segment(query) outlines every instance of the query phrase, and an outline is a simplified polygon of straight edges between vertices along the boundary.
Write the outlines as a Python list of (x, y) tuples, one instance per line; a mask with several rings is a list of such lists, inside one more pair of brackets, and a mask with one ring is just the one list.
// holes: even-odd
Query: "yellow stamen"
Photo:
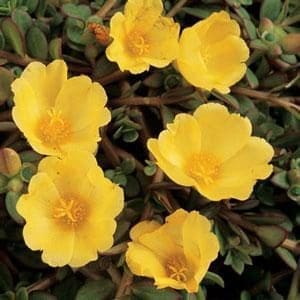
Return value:
[(188, 268), (186, 266), (185, 259), (182, 258), (178, 256), (175, 256), (173, 257), (167, 261), (166, 266), (165, 264), (166, 271), (169, 277), (176, 280), (177, 281), (182, 282), (186, 282), (188, 278), (187, 277)]
[(63, 223), (63, 224), (72, 225), (77, 225), (81, 223), (84, 219), (87, 213), (86, 208), (82, 202), (76, 199), (70, 198), (72, 199), (59, 199), (57, 206), (57, 207), (54, 208), (53, 213), (53, 218), (57, 219)]
[(135, 55), (140, 56), (147, 54), (149, 52), (150, 46), (148, 42), (147, 41), (146, 37), (142, 34), (136, 31), (133, 31), (128, 35), (127, 40), (128, 48), (131, 53)]
[(198, 154), (194, 154), (189, 160), (186, 168), (189, 175), (197, 181), (198, 181), (202, 182), (206, 184), (210, 184), (214, 182), (218, 177), (220, 172), (220, 163), (217, 158), (213, 155), (205, 153), (200, 153)]
[(39, 135), (43, 143), (50, 146), (58, 146), (66, 142), (70, 135), (71, 131), (70, 124), (61, 116), (61, 112), (56, 110), (53, 108), (48, 110), (46, 115), (42, 118), (38, 125), (38, 129)]

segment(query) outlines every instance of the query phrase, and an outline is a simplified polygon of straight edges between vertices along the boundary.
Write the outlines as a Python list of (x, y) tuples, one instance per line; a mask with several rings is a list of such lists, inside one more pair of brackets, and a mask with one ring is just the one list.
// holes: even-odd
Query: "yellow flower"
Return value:
[(51, 157), (44, 158), (39, 165), (38, 172), (30, 181), (28, 194), (22, 195), (17, 204), (17, 211), (27, 220), (23, 230), (24, 241), (30, 249), (43, 251), (42, 260), (52, 266), (62, 266), (67, 264), (73, 267), (80, 267), (97, 258), (97, 253), (109, 249), (113, 244), (113, 237), (116, 227), (115, 217), (119, 214), (123, 207), (123, 194), (122, 189), (105, 178), (93, 155), (84, 151), (72, 150), (62, 159)]
[(175, 23), (172, 18), (162, 16), (163, 5), (161, 0), (128, 0), (125, 6), (124, 15), (120, 12), (116, 13), (112, 18), (110, 24), (110, 35), (114, 40), (105, 52), (109, 60), (117, 62), (122, 71), (127, 70), (134, 74), (140, 73), (149, 69), (150, 65), (161, 68), (166, 66), (175, 59), (178, 53), (178, 48), (179, 24)]
[(155, 221), (144, 221), (136, 225), (130, 232), (131, 241), (126, 254), (126, 261), (131, 271), (136, 275), (149, 277), (155, 279), (155, 285), (159, 288), (171, 287), (177, 289), (185, 289), (189, 292), (197, 292), (201, 281), (205, 275), (211, 262), (217, 258), (219, 246), (216, 236), (211, 231), (211, 225), (209, 220), (195, 211), (189, 213), (182, 209), (179, 209), (170, 216), (166, 218), (166, 222), (163, 226)]
[(76, 76), (67, 80), (67, 67), (63, 60), (56, 60), (46, 66), (38, 62), (30, 63), (22, 74), (20, 78), (15, 80), (12, 85), (15, 105), (12, 112), (14, 121), (25, 136), (35, 151), (41, 154), (58, 156), (62, 155), (70, 149), (74, 148), (91, 152), (95, 151), (99, 137), (99, 127), (108, 123), (111, 117), (108, 109), (104, 107), (107, 99), (105, 91), (100, 84), (94, 83), (86, 76)]
[(159, 166), (172, 180), (181, 185), (194, 187), (207, 198), (214, 201), (230, 198), (245, 200), (250, 196), (257, 179), (266, 179), (272, 172), (272, 165), (268, 164), (274, 154), (273, 147), (263, 139), (251, 136), (252, 127), (248, 118), (229, 113), (225, 106), (214, 103), (208, 103), (200, 106), (195, 112), (193, 116), (183, 113), (177, 114), (173, 123), (167, 125), (167, 130), (162, 131), (157, 139), (148, 140), (148, 148), (155, 157)]
[(183, 76), (190, 84), (210, 91), (216, 89), (222, 93), (230, 93), (229, 87), (239, 81), (244, 75), (246, 71), (246, 65), (244, 62), (249, 58), (249, 50), (245, 42), (240, 37), (240, 29), (238, 24), (235, 20), (231, 20), (229, 14), (224, 11), (213, 14), (206, 19), (197, 23), (191, 27), (184, 29), (181, 36), (179, 44), (179, 54), (176, 62), (179, 70)]

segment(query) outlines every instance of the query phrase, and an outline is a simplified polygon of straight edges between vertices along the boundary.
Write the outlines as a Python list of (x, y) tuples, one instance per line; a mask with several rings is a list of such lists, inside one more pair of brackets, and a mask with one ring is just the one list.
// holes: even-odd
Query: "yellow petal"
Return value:
[(48, 264), (53, 267), (58, 267), (66, 265), (69, 263), (73, 253), (74, 247), (74, 231), (66, 232), (62, 232), (58, 230), (56, 231), (47, 231), (47, 236), (44, 237), (48, 239), (48, 242), (45, 247), (42, 254), (42, 260)]
[(195, 111), (194, 115), (199, 124), (202, 134), (202, 149), (203, 153), (211, 154), (215, 155), (219, 162), (223, 162), (238, 152), (248, 141), (251, 134), (251, 124), (248, 118), (242, 117), (237, 114), (230, 114), (225, 106), (214, 103), (211, 103), (202, 105)]
[(270, 144), (269, 144), (263, 139), (255, 137), (251, 137), (245, 146), (234, 156), (229, 159), (222, 165), (221, 170), (220, 178), (215, 182), (213, 186), (207, 187), (201, 187), (202, 191), (201, 192), (211, 200), (218, 200), (230, 198), (233, 198), (241, 200), (246, 200), (251, 194), (257, 179), (265, 179), (271, 174), (273, 169), (271, 165), (268, 164), (273, 156), (274, 152)]
[(39, 173), (33, 177), (29, 185), (29, 194), (21, 196), (17, 204), (17, 211), (25, 218), (26, 223), (23, 230), (23, 234), (26, 245), (33, 250), (43, 250), (42, 259), (51, 266), (62, 266), (67, 264), (73, 252), (73, 231), (64, 230), (55, 223), (52, 216), (53, 212), (53, 203), (60, 197), (55, 186), (49, 177), (44, 173)]
[(245, 42), (240, 38), (236, 36), (228, 36), (228, 37), (214, 44), (210, 45), (208, 50), (211, 58), (207, 62), (207, 67), (211, 75), (216, 83), (226, 86), (230, 86), (241, 79), (244, 75), (246, 70), (246, 66), (243, 62), (247, 60), (249, 56), (249, 50)]
[[(175, 182), (182, 185), (187, 186), (191, 186), (195, 184), (194, 180), (186, 175), (181, 169), (170, 162), (169, 163), (168, 159), (163, 156), (159, 148), (159, 144), (157, 140), (155, 139), (149, 139), (147, 143), (147, 146), (149, 150), (154, 156), (157, 161), (158, 166), (166, 173), (168, 177), (169, 177)], [(171, 154), (171, 152), (167, 151), (169, 152), (165, 152), (166, 155)]]
[[(215, 235), (211, 231), (211, 224), (209, 220), (195, 211), (191, 211), (188, 215), (183, 225), (183, 231), (182, 229), (183, 239), (184, 251), (187, 257), (191, 255), (198, 257), (199, 261), (199, 267), (205, 263), (210, 263), (217, 258), (219, 249), (219, 244), (217, 239)], [(205, 274), (207, 270), (204, 270), (204, 274)]]
[(147, 40), (150, 46), (149, 51), (143, 58), (144, 61), (156, 67), (161, 68), (167, 66), (171, 62), (177, 57), (179, 48), (178, 39), (180, 27), (179, 24), (175, 23), (173, 19), (160, 16), (151, 30), (147, 35)]
[(99, 220), (97, 221), (93, 219), (86, 222), (82, 224), (77, 228), (75, 229), (74, 244), (75, 245), (73, 253), (69, 263), (68, 264), (73, 267), (80, 267), (87, 264), (88, 262), (96, 260), (98, 256), (98, 251), (104, 251), (109, 249), (113, 244), (113, 235), (115, 231), (116, 227), (116, 222), (113, 220)]
[(143, 221), (141, 222), (140, 222), (133, 227), (130, 232), (130, 237), (132, 241), (138, 241), (140, 236), (141, 236), (144, 234), (152, 232), (157, 229), (160, 228), (161, 224), (155, 221)]
[(153, 252), (163, 260), (170, 258), (170, 255), (174, 254), (181, 253), (181, 247), (178, 243), (181, 241), (173, 240), (171, 235), (170, 237), (166, 232), (166, 231), (163, 227), (161, 228), (156, 230), (152, 232), (144, 234), (139, 237), (139, 243), (151, 250)]
[(93, 168), (97, 166), (97, 162), (93, 155), (85, 151), (73, 150), (67, 154), (67, 155), (63, 160), (56, 157), (46, 157), (40, 162), (38, 170), (47, 174), (55, 184), (61, 195), (75, 193), (80, 196), (85, 197), (93, 191), (94, 187), (91, 183), (87, 177), (88, 172)]
[(166, 156), (170, 162), (177, 166), (183, 166), (186, 160), (185, 159), (190, 157), (192, 154), (200, 152), (201, 148), (201, 130), (197, 122), (194, 117), (188, 114), (182, 113), (181, 114), (177, 114), (173, 122), (168, 124), (167, 125), (167, 129), (160, 133), (158, 140), (159, 148), (161, 153), (166, 154)]
[(195, 86), (204, 88), (208, 90), (212, 89), (209, 72), (207, 72), (207, 68), (203, 59), (200, 53), (201, 42), (197, 33), (193, 27), (183, 29), (179, 42), (179, 54), (177, 58), (176, 63), (178, 69), (185, 79), (191, 84)]
[(160, 289), (170, 287), (176, 289), (187, 289), (187, 287), (185, 283), (183, 282), (177, 281), (174, 279), (167, 277), (157, 277), (159, 278), (155, 278), (155, 284), (159, 290)]
[(117, 63), (121, 71), (127, 70), (134, 74), (141, 73), (149, 69), (149, 64), (142, 61), (140, 57), (136, 57), (131, 54), (128, 50), (127, 38), (127, 34), (125, 28), (125, 21), (126, 21), (125, 17), (122, 13), (118, 12), (111, 18), (110, 25), (110, 36), (113, 37), (113, 41), (106, 49), (106, 55), (109, 60)]
[[(46, 109), (53, 106), (55, 102), (56, 97), (65, 81), (67, 80), (67, 66), (63, 60), (55, 60), (46, 66), (41, 63), (37, 62), (30, 63), (23, 72), (21, 76), (21, 80), (25, 80), (31, 87), (34, 92), (36, 97), (39, 100), (38, 105)], [(15, 88), (13, 83), (13, 90), (16, 94)]]
[(194, 26), (198, 34), (200, 39), (204, 41), (205, 44), (212, 44), (217, 42), (221, 40), (230, 35), (240, 36), (240, 31), (239, 24), (234, 20), (230, 19), (230, 15), (225, 11), (219, 11), (221, 12), (214, 13), (204, 20), (199, 22)]
[(157, 19), (161, 14), (163, 9), (163, 5), (161, 0), (128, 0), (125, 6), (124, 12), (126, 19), (126, 24), (125, 24), (127, 32), (130, 32), (132, 29), (137, 28), (146, 32), (151, 29), (153, 25)]
[(131, 241), (128, 245), (128, 249), (126, 253), (126, 262), (130, 269), (132, 273), (141, 276), (155, 277), (166, 276), (165, 270), (161, 260), (157, 255), (142, 245)]

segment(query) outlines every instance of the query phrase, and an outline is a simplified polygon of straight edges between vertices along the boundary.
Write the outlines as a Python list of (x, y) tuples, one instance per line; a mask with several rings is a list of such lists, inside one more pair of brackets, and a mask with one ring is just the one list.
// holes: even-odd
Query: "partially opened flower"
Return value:
[(63, 60), (56, 60), (46, 66), (38, 62), (30, 63), (22, 74), (20, 78), (15, 80), (12, 85), (15, 105), (12, 111), (14, 121), (25, 136), (35, 151), (41, 154), (49, 155), (60, 156), (72, 148), (84, 150), (91, 152), (95, 151), (97, 143), (100, 139), (99, 134), (99, 127), (107, 124), (110, 120), (110, 112), (105, 106), (107, 98), (104, 90), (100, 84), (94, 83), (86, 76), (78, 76), (67, 79), (67, 67)]
[(70, 152), (62, 159), (54, 157), (48, 157), (42, 160), (38, 168), (38, 172), (30, 181), (28, 194), (22, 195), (17, 204), (17, 211), (27, 220), (23, 230), (24, 241), (31, 250), (42, 250), (42, 260), (52, 266), (58, 266), (69, 265), (73, 267), (80, 267), (97, 258), (99, 252), (109, 249), (113, 244), (113, 237), (116, 227), (115, 217), (119, 214), (123, 207), (123, 193), (120, 187), (105, 178), (93, 155), (87, 152), (74, 150)]
[(269, 163), (274, 153), (272, 146), (263, 139), (251, 136), (252, 127), (248, 118), (229, 112), (225, 106), (214, 103), (200, 105), (193, 115), (183, 113), (176, 115), (174, 122), (167, 125), (167, 129), (161, 132), (158, 139), (149, 139), (147, 146), (156, 159), (158, 165), (172, 180), (181, 185), (194, 187), (207, 198), (214, 201), (230, 198), (245, 200), (250, 196), (257, 179), (266, 179), (272, 172), (272, 167)]
[(209, 220), (195, 211), (189, 213), (181, 208), (165, 219), (166, 223), (162, 225), (155, 221), (144, 221), (136, 225), (130, 232), (131, 241), (126, 254), (126, 261), (131, 271), (136, 275), (149, 277), (154, 279), (155, 285), (159, 288), (171, 287), (177, 289), (184, 289), (190, 292), (197, 292), (201, 281), (205, 275), (212, 261), (216, 259), (219, 251), (219, 246), (217, 238), (211, 231), (211, 225)]
[(127, 70), (134, 74), (140, 73), (149, 69), (150, 65), (161, 68), (166, 66), (175, 59), (178, 53), (178, 48), (179, 24), (175, 23), (172, 18), (162, 16), (163, 5), (161, 0), (128, 0), (125, 6), (124, 14), (120, 12), (116, 13), (111, 19), (110, 26), (110, 34), (113, 39), (113, 41), (106, 51), (108, 59), (117, 63), (122, 71)]
[(215, 89), (222, 93), (230, 93), (230, 87), (241, 79), (244, 75), (246, 71), (246, 66), (245, 62), (249, 56), (249, 50), (244, 40), (240, 38), (240, 29), (238, 23), (234, 20), (232, 20), (227, 12), (223, 11), (213, 14), (206, 19), (198, 22), (194, 25), (183, 30), (179, 44), (179, 54), (176, 62), (179, 70), (185, 79), (191, 84), (209, 91)]

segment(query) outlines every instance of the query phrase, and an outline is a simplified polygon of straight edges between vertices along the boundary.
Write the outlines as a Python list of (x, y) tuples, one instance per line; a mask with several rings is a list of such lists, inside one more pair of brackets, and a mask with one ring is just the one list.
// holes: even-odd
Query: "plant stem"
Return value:
[(179, 0), (173, 7), (166, 15), (166, 16), (171, 17), (175, 16), (181, 9), (186, 3), (189, 0)]
[(118, 1), (116, 0), (107, 0), (97, 12), (97, 16), (103, 19), (106, 15), (113, 7), (114, 6), (116, 5)]
[(115, 296), (115, 299), (121, 298), (124, 295), (126, 295), (127, 288), (130, 286), (133, 280), (133, 275), (130, 273), (126, 271), (124, 271), (123, 275), (120, 282), (118, 289)]
[(115, 148), (114, 146), (109, 139), (106, 134), (106, 128), (103, 128), (101, 131), (101, 136), (102, 140), (101, 141), (101, 145), (105, 155), (113, 166), (115, 167), (120, 165), (121, 162), (119, 157), (115, 150)]
[(293, 252), (294, 254), (299, 255), (300, 255), (300, 242), (289, 239), (285, 239), (281, 245), (280, 246), (285, 248)]
[(58, 281), (56, 276), (56, 272), (55, 274), (49, 275), (49, 276), (38, 281), (27, 287), (28, 294), (29, 293), (39, 290), (43, 290), (47, 289)]
[(116, 255), (120, 254), (126, 251), (128, 246), (127, 247), (127, 242), (123, 242), (119, 244), (114, 246), (108, 250), (100, 254), (104, 256), (109, 256)]
[(279, 106), (281, 106), (287, 109), (293, 108), (294, 109), (299, 112), (300, 112), (300, 106), (294, 103), (297, 99), (298, 98), (292, 97), (277, 97), (277, 96), (267, 92), (264, 92), (236, 86), (236, 87), (231, 88), (231, 91), (234, 93), (247, 96), (251, 98), (262, 99), (260, 100), (265, 100)]
[(3, 121), (5, 122), (0, 122), (0, 132), (13, 131), (17, 129), (16, 125), (12, 122), (8, 121)]

